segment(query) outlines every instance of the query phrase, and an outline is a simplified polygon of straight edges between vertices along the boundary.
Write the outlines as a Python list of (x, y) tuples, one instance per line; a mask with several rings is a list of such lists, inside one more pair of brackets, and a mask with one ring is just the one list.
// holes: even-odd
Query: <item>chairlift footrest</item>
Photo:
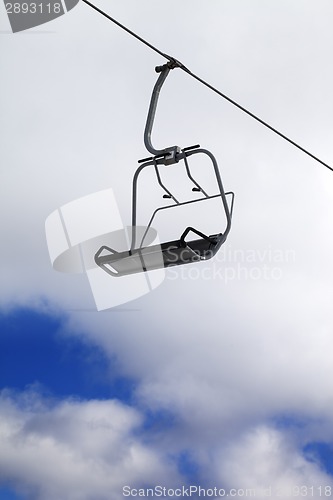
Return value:
[[(222, 233), (190, 241), (184, 244), (184, 239), (166, 242), (160, 245), (154, 245), (121, 252), (116, 252), (108, 247), (101, 247), (95, 255), (95, 261), (98, 266), (112, 276), (121, 276), (163, 268), (191, 263), (209, 259), (213, 257), (221, 246), (225, 239)], [(108, 254), (101, 255), (104, 250), (108, 250)]]

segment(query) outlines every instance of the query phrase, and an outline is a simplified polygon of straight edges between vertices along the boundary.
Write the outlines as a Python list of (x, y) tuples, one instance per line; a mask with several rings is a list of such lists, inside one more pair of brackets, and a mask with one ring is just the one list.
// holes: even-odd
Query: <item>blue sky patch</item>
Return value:
[(280, 415), (276, 417), (274, 417), (273, 422), (275, 427), (279, 429), (287, 429), (302, 428), (308, 423), (308, 419), (298, 416), (290, 414), (290, 415), (286, 414), (284, 415)]
[(16, 493), (11, 489), (6, 487), (0, 487), (0, 499), (3, 500), (25, 500), (24, 497), (21, 496)]
[[(199, 474), (199, 466), (194, 459), (192, 455), (189, 451), (183, 451), (178, 458), (178, 469), (180, 473), (186, 478), (188, 484), (195, 485), (200, 485)], [(202, 481), (201, 484), (202, 486)]]
[(320, 463), (325, 472), (333, 476), (333, 443), (314, 442), (307, 444), (304, 448), (304, 453), (308, 459), (314, 459)]
[(5, 315), (0, 315), (0, 388), (9, 388), (21, 391), (34, 384), (40, 385), (54, 396), (63, 398), (70, 396), (75, 396), (85, 399), (103, 399), (116, 398), (126, 403), (131, 399), (132, 391), (134, 386), (133, 381), (112, 375), (110, 368), (110, 362), (101, 349), (96, 346), (85, 343), (77, 337), (64, 335), (60, 333), (63, 326), (62, 319), (53, 317), (30, 310), (20, 309)]

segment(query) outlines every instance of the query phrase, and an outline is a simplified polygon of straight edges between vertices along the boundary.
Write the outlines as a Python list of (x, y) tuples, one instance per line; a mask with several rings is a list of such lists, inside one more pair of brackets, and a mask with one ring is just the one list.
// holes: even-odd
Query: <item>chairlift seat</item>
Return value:
[[(105, 245), (101, 247), (95, 256), (95, 261), (98, 266), (110, 275), (118, 277), (130, 274), (155, 270), (160, 268), (192, 263), (204, 260), (208, 260), (214, 256), (224, 242), (226, 237), (221, 233), (213, 235), (207, 236), (194, 229), (189, 227), (184, 232), (180, 239), (172, 241), (166, 242), (160, 245), (153, 245), (120, 252), (116, 251)], [(186, 242), (184, 237), (191, 231), (200, 235), (200, 238)]]
[[(119, 252), (106, 245), (101, 246), (94, 256), (95, 263), (104, 271), (113, 276), (121, 276), (200, 261), (212, 258), (226, 240), (230, 230), (233, 207), (234, 193), (225, 193), (216, 159), (211, 152), (196, 145), (183, 148), (176, 146), (160, 149), (155, 149), (151, 141), (152, 129), (159, 96), (161, 88), (169, 72), (178, 65), (168, 63), (155, 69), (160, 74), (153, 90), (144, 133), (144, 142), (147, 149), (153, 156), (139, 161), (140, 165), (135, 172), (133, 179), (132, 212), (132, 239), (129, 250)], [(191, 227), (187, 227), (179, 239), (166, 242), (159, 245), (155, 244), (148, 246), (143, 244), (147, 233), (152, 226), (154, 218), (159, 211), (190, 204), (210, 200), (214, 198), (220, 198), (226, 219), (226, 226), (223, 233), (219, 233), (208, 236)], [(137, 218), (137, 184), (139, 175), (145, 167), (153, 166), (156, 174), (157, 182), (164, 192), (163, 198), (172, 199), (174, 204), (157, 208), (152, 215), (140, 244), (136, 240)], [(163, 165), (167, 167), (174, 164), (180, 165), (184, 163), (187, 176), (192, 184), (192, 191), (201, 193), (203, 197), (180, 202), (163, 183), (158, 166)], [(188, 158), (201, 153), (209, 157), (213, 166), (218, 188), (218, 193), (210, 196), (194, 178), (190, 170)], [(187, 242), (185, 239), (189, 232), (195, 233), (199, 238)], [(231, 204), (229, 208), (226, 196), (231, 194)]]

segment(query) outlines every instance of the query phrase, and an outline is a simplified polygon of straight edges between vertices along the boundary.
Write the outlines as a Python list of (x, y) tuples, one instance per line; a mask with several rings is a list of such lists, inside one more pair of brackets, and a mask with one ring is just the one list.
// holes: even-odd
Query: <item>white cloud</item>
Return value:
[(57, 500), (61, 498), (71, 500), (122, 499), (122, 487), (126, 485), (136, 486), (160, 484), (164, 482), (171, 485), (180, 480), (176, 470), (160, 452), (155, 450), (141, 439), (137, 432), (142, 422), (142, 417), (137, 411), (116, 401), (63, 401), (52, 405), (35, 394), (26, 393), (17, 398), (5, 393), (1, 396), (0, 425), (0, 479), (12, 481), (15, 487), (31, 494), (33, 498), (44, 500)]
[(295, 441), (290, 433), (285, 432), (264, 426), (260, 426), (247, 432), (229, 445), (219, 450), (215, 456), (213, 476), (225, 484), (227, 488), (254, 489), (257, 497), (264, 498), (269, 496), (267, 492), (271, 492), (270, 498), (274, 499), (281, 498), (290, 498), (302, 494), (319, 500), (325, 492), (325, 486), (332, 487), (332, 477), (325, 473), (319, 464), (314, 461), (308, 461), (295, 445)]
[[(208, 281), (200, 283), (200, 296), (210, 298), (210, 302), (201, 302), (195, 287), (196, 281), (183, 283), (181, 308), (178, 296), (172, 293), (173, 282), (169, 282), (153, 297), (141, 300), (142, 310), (114, 315), (77, 315), (76, 320), (70, 323), (69, 329), (73, 333), (75, 329), (81, 334), (85, 332), (92, 341), (101, 344), (110, 357), (116, 355), (122, 373), (135, 377), (138, 382), (137, 393), (144, 405), (154, 408), (170, 408), (197, 430), (222, 425), (221, 421), (232, 423), (263, 416), (270, 417), (276, 414), (302, 414), (309, 418), (331, 419), (333, 399), (329, 381), (333, 376), (330, 352), (333, 348), (330, 323), (331, 307), (329, 297), (325, 301), (321, 295), (304, 296), (305, 282), (299, 278), (276, 284), (264, 296), (260, 284), (238, 282), (231, 285), (221, 286), (219, 296)], [(287, 286), (291, 295), (300, 295), (307, 300), (303, 303), (290, 302), (290, 295), (283, 297)], [(201, 304), (194, 309), (193, 304)]]
[[(149, 441), (141, 426), (142, 418), (138, 411), (115, 401), (79, 401), (69, 400), (56, 403), (44, 399), (35, 392), (26, 392), (17, 396), (4, 391), (1, 396), (0, 425), (0, 478), (13, 484), (15, 488), (28, 498), (53, 500), (62, 498), (70, 500), (122, 499), (122, 486), (128, 485), (133, 488), (162, 485), (171, 488), (186, 486), (186, 478), (179, 475), (171, 459), (183, 451), (181, 435), (178, 428), (178, 439), (172, 439), (173, 429), (150, 436)], [(238, 434), (228, 434), (228, 429), (213, 430), (214, 441), (203, 443), (193, 433), (189, 444), (190, 456), (199, 466), (197, 480), (206, 488), (216, 487), (226, 489), (256, 490), (256, 497), (264, 497), (264, 491), (271, 487), (271, 498), (289, 498), (294, 488), (304, 486), (313, 489), (311, 496), (316, 499), (321, 498), (319, 487), (333, 486), (332, 477), (325, 473), (319, 462), (302, 451), (302, 443), (297, 432), (260, 424), (249, 426)]]

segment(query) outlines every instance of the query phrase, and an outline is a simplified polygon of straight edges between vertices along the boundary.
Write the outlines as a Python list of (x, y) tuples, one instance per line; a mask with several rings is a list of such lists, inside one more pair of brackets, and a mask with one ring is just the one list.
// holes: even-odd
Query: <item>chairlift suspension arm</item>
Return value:
[(166, 148), (161, 150), (155, 149), (151, 141), (152, 130), (154, 122), (160, 91), (171, 69), (178, 67), (177, 62), (173, 63), (169, 63), (155, 68), (156, 72), (160, 73), (152, 93), (144, 134), (144, 143), (146, 148), (152, 155), (157, 156), (165, 156), (167, 162), (173, 163), (175, 162), (176, 154), (180, 152), (180, 150), (177, 146), (171, 147)]

